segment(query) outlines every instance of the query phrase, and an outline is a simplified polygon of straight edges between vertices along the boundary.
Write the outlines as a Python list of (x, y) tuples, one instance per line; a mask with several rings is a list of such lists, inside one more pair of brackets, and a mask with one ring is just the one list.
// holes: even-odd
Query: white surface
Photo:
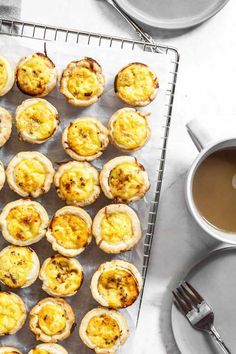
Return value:
[[(168, 156), (159, 212), (157, 221), (156, 236), (154, 240), (140, 323), (137, 333), (137, 347), (135, 354), (178, 354), (171, 330), (170, 316), (171, 300), (171, 290), (190, 265), (216, 246), (216, 241), (210, 239), (193, 220), (187, 210), (183, 193), (186, 173), (197, 152), (186, 133), (184, 125), (188, 120), (197, 117), (212, 127), (213, 132), (220, 136), (223, 129), (231, 133), (236, 129), (236, 105), (235, 92), (236, 72), (235, 68), (236, 52), (236, 23), (235, 19), (236, 1), (231, 0), (222, 11), (213, 18), (199, 27), (187, 32), (164, 32), (156, 30), (151, 30), (151, 34), (159, 41), (177, 46), (181, 54), (181, 61), (168, 149)], [(68, 1), (58, 0), (43, 0), (39, 1), (22, 0), (22, 19), (59, 25), (129, 37), (136, 36), (120, 16), (104, 2), (96, 0), (72, 0)]]

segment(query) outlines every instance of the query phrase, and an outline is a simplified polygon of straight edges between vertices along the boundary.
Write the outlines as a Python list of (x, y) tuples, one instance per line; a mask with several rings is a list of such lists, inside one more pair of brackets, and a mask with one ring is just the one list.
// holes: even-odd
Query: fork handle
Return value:
[(231, 354), (230, 350), (227, 347), (221, 338), (220, 334), (219, 334), (214, 326), (211, 326), (210, 330), (210, 334), (213, 336), (220, 347), (225, 354)]

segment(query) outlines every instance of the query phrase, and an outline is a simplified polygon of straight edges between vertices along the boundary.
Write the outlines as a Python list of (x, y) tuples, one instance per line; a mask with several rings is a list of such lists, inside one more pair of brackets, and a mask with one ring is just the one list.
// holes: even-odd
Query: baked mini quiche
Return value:
[(12, 128), (12, 118), (10, 113), (5, 109), (1, 107), (0, 108), (0, 147), (2, 147), (9, 139), (11, 134)]
[(41, 268), (39, 276), (43, 283), (42, 289), (50, 295), (64, 297), (73, 295), (77, 292), (81, 285), (83, 280), (83, 270), (81, 265), (76, 258), (68, 258), (64, 256), (57, 254), (45, 260)]
[(129, 156), (121, 156), (113, 159), (108, 162), (104, 165), (100, 174), (100, 184), (103, 191), (107, 198), (112, 199), (119, 203), (131, 203), (136, 201), (143, 197), (150, 187), (150, 183), (148, 177), (148, 175), (143, 166), (139, 163), (135, 157)]
[(126, 152), (130, 152), (138, 150), (142, 148), (147, 142), (150, 136), (151, 129), (149, 123), (148, 118), (150, 114), (144, 113), (133, 108), (126, 108), (128, 107), (117, 110), (112, 116), (109, 121), (108, 125), (109, 137), (114, 146), (120, 150)]
[(139, 272), (134, 265), (128, 262), (120, 260), (112, 260), (112, 261), (101, 264), (93, 275), (91, 283), (91, 291), (93, 296), (95, 300), (103, 306), (116, 309), (117, 308), (125, 308), (133, 304), (137, 298), (142, 288), (142, 278)]
[(124, 204), (111, 204), (101, 209), (96, 215), (93, 221), (93, 225), (92, 232), (96, 240), (97, 245), (106, 253), (111, 253), (115, 254), (126, 251), (130, 250), (140, 239), (142, 234), (140, 222), (138, 217), (134, 210), (128, 206)]
[(0, 218), (0, 225), (2, 234), (5, 239), (9, 242), (15, 245), (23, 246), (27, 246), (37, 242), (45, 236), (49, 221), (48, 215), (46, 211), (43, 206), (39, 203), (28, 199), (21, 199), (11, 202), (4, 206), (1, 213)]
[(105, 78), (103, 74), (101, 66), (92, 58), (85, 57), (81, 60), (77, 61), (73, 61), (67, 65), (62, 74), (60, 82), (60, 91), (65, 97), (67, 101), (71, 104), (75, 106), (88, 106), (97, 102), (100, 96), (103, 94), (105, 86)]
[(0, 56), (0, 96), (3, 96), (9, 92), (13, 86), (15, 81), (15, 70), (12, 64), (9, 60), (2, 56)]
[(83, 116), (74, 120), (64, 131), (62, 135), (62, 141), (63, 147), (65, 151), (69, 156), (75, 160), (80, 161), (89, 161), (93, 160), (102, 155), (103, 152), (106, 148), (109, 142), (108, 135), (108, 131), (104, 125), (96, 118), (88, 116)]
[(6, 175), (3, 163), (0, 161), (0, 191), (3, 187), (6, 179)]
[(43, 194), (48, 192), (51, 186), (52, 180), (53, 182), (54, 170), (52, 164), (48, 158), (42, 154), (35, 151), (19, 152), (10, 162), (6, 170), (7, 180), (10, 188), (18, 194), (23, 197), (31, 197), (36, 198)]
[(21, 59), (18, 63), (16, 69), (16, 83), (19, 89), (24, 93), (31, 96), (36, 97), (41, 97), (45, 96), (51, 92), (55, 88), (57, 81), (58, 74), (54, 64), (45, 54), (41, 53), (35, 53)]
[(98, 197), (100, 193), (99, 179), (99, 175), (97, 170), (90, 164), (87, 162), (72, 161), (61, 165), (55, 174), (54, 178), (54, 182), (58, 195), (61, 199), (65, 200), (68, 205), (85, 206), (93, 203)]
[(33, 349), (30, 350), (28, 354), (68, 354), (67, 350), (65, 348), (58, 344), (54, 343), (44, 343), (38, 345)]
[(30, 319), (29, 323), (31, 331), (35, 334), (37, 340), (48, 343), (55, 343), (60, 340), (63, 340), (69, 337), (75, 325), (75, 316), (73, 310), (69, 304), (65, 300), (61, 298), (52, 298), (48, 297), (40, 301), (31, 309), (30, 314)]
[(24, 288), (29, 286), (36, 281), (39, 273), (40, 265), (38, 257), (34, 250), (28, 247), (16, 246), (10, 245), (0, 251), (0, 281), (5, 285), (11, 288)]
[(15, 347), (11, 347), (3, 346), (4, 347), (0, 347), (0, 354), (22, 354), (22, 352), (16, 348)]
[(119, 71), (115, 78), (114, 86), (115, 92), (120, 99), (126, 103), (131, 106), (145, 106), (149, 104), (156, 97), (159, 86), (158, 80), (155, 74), (146, 64), (140, 63), (131, 63), (126, 66)]
[(47, 231), (46, 236), (49, 242), (51, 243), (54, 250), (67, 257), (73, 257), (78, 255), (83, 252), (85, 248), (89, 245), (92, 239), (92, 220), (88, 213), (81, 208), (73, 206), (67, 206), (58, 210), (52, 218)]
[(16, 333), (18, 331), (22, 328), (25, 322), (27, 315), (27, 310), (25, 304), (20, 296), (11, 292), (7, 292), (1, 291), (0, 294), (0, 336), (2, 336)]
[(24, 101), (21, 105), (17, 107), (14, 118), (18, 134), (19, 139), (31, 143), (41, 144), (54, 136), (58, 128), (59, 122), (59, 117), (57, 109), (50, 103), (44, 99), (38, 98), (32, 98)]
[(127, 323), (125, 317), (118, 311), (101, 307), (97, 307), (88, 312), (83, 318), (80, 325), (79, 331), (80, 337), (86, 346), (94, 350), (98, 354), (112, 354), (116, 353), (120, 346), (125, 343), (129, 335), (129, 331)]

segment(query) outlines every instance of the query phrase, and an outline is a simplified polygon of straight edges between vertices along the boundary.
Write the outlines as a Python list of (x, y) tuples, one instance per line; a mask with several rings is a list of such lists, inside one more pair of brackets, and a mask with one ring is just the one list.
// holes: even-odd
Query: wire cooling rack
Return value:
[[(114, 46), (122, 50), (129, 49), (135, 50), (138, 48), (144, 51), (152, 51), (154, 55), (161, 52), (163, 55), (167, 55), (170, 57), (171, 67), (169, 74), (170, 74), (170, 79), (168, 83), (168, 87), (165, 94), (167, 99), (164, 115), (165, 119), (165, 125), (162, 126), (163, 130), (162, 143), (159, 165), (157, 175), (155, 195), (150, 205), (147, 231), (145, 236), (142, 275), (145, 286), (145, 283), (150, 256), (153, 237), (154, 233), (157, 214), (164, 171), (167, 146), (169, 131), (171, 123), (172, 110), (177, 79), (179, 60), (179, 52), (174, 48), (169, 46), (145, 43), (145, 42), (107, 35), (70, 29), (35, 23), (0, 18), (0, 34), (18, 37), (22, 37), (46, 41), (60, 41), (67, 42), (71, 44), (85, 43), (90, 44), (95, 44), (101, 46)], [(143, 293), (142, 291), (138, 314), (140, 313), (142, 301)]]

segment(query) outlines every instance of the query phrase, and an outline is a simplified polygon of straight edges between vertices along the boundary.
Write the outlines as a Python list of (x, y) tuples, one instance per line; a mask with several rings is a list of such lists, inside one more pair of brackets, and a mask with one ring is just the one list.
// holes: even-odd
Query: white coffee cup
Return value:
[(236, 137), (232, 138), (215, 141), (206, 131), (201, 125), (198, 120), (191, 120), (186, 126), (188, 132), (192, 140), (199, 151), (199, 153), (197, 157), (193, 163), (188, 173), (185, 193), (186, 195), (186, 201), (190, 212), (198, 224), (209, 234), (220, 241), (232, 244), (236, 244), (236, 233), (225, 232), (214, 227), (205, 220), (199, 212), (194, 202), (192, 190), (193, 180), (195, 173), (199, 166), (209, 155), (218, 150), (231, 147), (236, 147)]

